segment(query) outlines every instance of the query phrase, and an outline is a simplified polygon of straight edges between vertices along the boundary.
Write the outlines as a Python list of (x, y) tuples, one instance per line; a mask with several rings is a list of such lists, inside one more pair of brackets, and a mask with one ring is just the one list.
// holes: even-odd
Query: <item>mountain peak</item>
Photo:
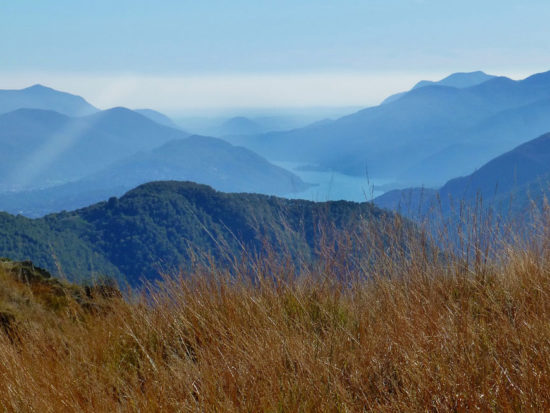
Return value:
[(51, 88), (38, 83), (36, 84), (35, 84), (21, 90), (30, 90), (28, 91), (35, 90), (46, 90), (51, 91), (55, 90)]
[(433, 81), (423, 80), (417, 83), (413, 88), (414, 89), (422, 87), (435, 85), (448, 86), (458, 88), (465, 88), (477, 85), (489, 80), (493, 79), (495, 76), (487, 74), (479, 69), (478, 71), (468, 72), (457, 72), (450, 75), (438, 81)]
[(220, 136), (229, 135), (250, 135), (262, 132), (261, 131), (261, 127), (259, 124), (247, 117), (241, 116), (237, 116), (226, 120), (220, 127), (219, 134)]
[(105, 110), (105, 111), (102, 112), (105, 114), (111, 113), (115, 114), (117, 113), (126, 114), (131, 114), (139, 116), (143, 116), (136, 112), (124, 107), (120, 106), (116, 106)]
[(26, 88), (11, 90), (0, 90), (0, 113), (5, 113), (24, 108), (32, 109), (51, 110), (68, 116), (75, 117), (88, 115), (96, 112), (99, 110), (93, 106), (80, 96), (56, 90), (41, 84), (35, 84)]
[[(470, 72), (456, 72), (438, 81), (422, 80), (417, 83), (411, 90), (415, 90), (421, 88), (429, 86), (446, 86), (461, 89), (476, 86), (490, 80), (496, 78), (496, 76), (488, 74), (480, 70)], [(408, 93), (411, 91), (394, 94), (390, 96), (381, 103), (385, 104), (393, 102), (399, 99)]]
[[(91, 115), (90, 118), (98, 120), (114, 120), (123, 124), (127, 122), (132, 122), (134, 125), (139, 124), (143, 127), (148, 124), (148, 127), (160, 128), (164, 129), (169, 127), (171, 129), (176, 129), (178, 128), (167, 126), (160, 122), (156, 121), (146, 114), (142, 113), (142, 111), (137, 111), (121, 106), (116, 106)], [(178, 132), (186, 134), (179, 129)]]

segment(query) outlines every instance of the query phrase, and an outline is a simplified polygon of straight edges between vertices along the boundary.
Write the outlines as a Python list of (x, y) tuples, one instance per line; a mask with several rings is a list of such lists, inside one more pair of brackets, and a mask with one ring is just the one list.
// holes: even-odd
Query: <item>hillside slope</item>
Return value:
[(217, 192), (207, 186), (180, 182), (158, 182), (143, 185), (129, 192), (119, 199), (115, 198), (77, 211), (49, 215), (41, 219), (32, 219), (0, 213), (0, 255), (19, 260), (29, 259), (57, 275), (64, 275), (70, 279), (89, 279), (103, 274), (122, 279), (124, 275), (132, 285), (138, 284), (140, 277), (155, 279), (162, 269), (170, 271), (188, 267), (195, 257), (213, 256), (218, 262), (227, 262), (228, 258), (244, 254), (249, 257), (264, 249), (266, 241), (274, 253), (308, 260), (314, 255), (321, 237), (318, 224), (328, 223), (327, 229), (344, 230), (349, 237), (361, 230), (363, 222), (372, 225), (389, 225), (391, 214), (382, 211), (367, 203), (336, 202), (316, 203), (298, 200), (289, 200), (254, 194), (230, 194)]
[(438, 191), (443, 198), (449, 198), (471, 200), (480, 195), (486, 199), (493, 197), (500, 198), (513, 194), (514, 190), (522, 190), (525, 185), (541, 183), (539, 184), (544, 185), (546, 175), (550, 174), (550, 132), (524, 144), (492, 160), (475, 172), (467, 177), (457, 178), (449, 181)]
[(526, 208), (531, 200), (539, 202), (547, 194), (550, 187), (550, 132), (519, 146), (487, 163), (470, 175), (450, 180), (437, 191), (418, 188), (391, 191), (375, 199), (374, 203), (381, 207), (397, 211), (399, 207), (414, 211), (424, 210), (436, 202), (444, 213), (448, 213), (452, 207), (457, 207), (463, 201), (470, 205), (482, 200), (485, 205), (496, 208), (501, 211), (506, 210), (519, 211)]
[(177, 129), (181, 128), (170, 118), (162, 113), (155, 110), (144, 108), (146, 109), (135, 109), (134, 111), (148, 118), (161, 125)]

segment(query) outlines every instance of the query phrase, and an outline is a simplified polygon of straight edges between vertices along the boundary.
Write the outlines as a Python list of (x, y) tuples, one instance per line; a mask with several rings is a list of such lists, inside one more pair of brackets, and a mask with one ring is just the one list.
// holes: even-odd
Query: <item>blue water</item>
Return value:
[(364, 177), (346, 175), (338, 172), (330, 171), (306, 171), (298, 169), (302, 164), (290, 162), (272, 162), (275, 164), (291, 171), (297, 175), (305, 182), (316, 185), (303, 192), (299, 193), (288, 194), (287, 198), (302, 199), (320, 202), (324, 201), (341, 200), (360, 202), (370, 201), (384, 192), (376, 189), (377, 186), (384, 185), (388, 183), (387, 181), (368, 179), (365, 175)]

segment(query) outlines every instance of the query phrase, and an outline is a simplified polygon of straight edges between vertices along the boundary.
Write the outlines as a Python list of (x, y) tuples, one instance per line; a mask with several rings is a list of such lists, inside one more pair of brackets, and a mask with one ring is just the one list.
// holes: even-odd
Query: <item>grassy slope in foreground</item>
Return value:
[[(0, 330), (0, 404), (6, 411), (296, 411), (548, 411), (550, 407), (550, 282), (549, 249), (536, 246), (547, 239), (548, 227), (539, 239), (534, 237), (525, 245), (504, 246), (499, 253), (468, 266), (462, 256), (430, 254), (423, 248), (411, 247), (409, 256), (394, 257), (395, 250), (384, 249), (379, 261), (367, 271), (355, 270), (356, 282), (344, 285), (337, 281), (337, 269), (347, 265), (347, 255), (329, 255), (310, 277), (294, 278), (294, 269), (269, 260), (260, 263), (259, 282), (236, 281), (225, 272), (208, 266), (186, 279), (168, 280), (141, 300), (114, 302), (107, 312), (76, 317), (69, 306), (52, 317), (48, 312), (12, 327), (16, 342)], [(246, 274), (248, 261), (242, 267)]]
[(113, 300), (121, 298), (120, 291), (108, 284), (80, 286), (53, 278), (46, 270), (35, 266), (32, 262), (15, 262), (5, 258), (0, 258), (0, 335), (5, 334), (0, 339), (8, 339), (12, 344), (17, 343), (21, 344), (24, 339), (20, 332), (33, 325), (38, 325), (42, 327), (55, 326), (59, 318), (69, 314), (75, 317), (84, 317), (93, 313), (102, 312), (108, 309), (108, 299)]
[(308, 260), (313, 256), (321, 238), (320, 223), (352, 235), (367, 225), (382, 226), (393, 221), (392, 213), (386, 213), (367, 203), (337, 202), (318, 203), (252, 194), (228, 194), (215, 191), (209, 187), (186, 182), (157, 182), (140, 186), (119, 199), (115, 198), (77, 211), (54, 214), (36, 220), (0, 213), (0, 255), (20, 260), (30, 260), (57, 275), (63, 275), (73, 280), (105, 275), (121, 279), (123, 274), (131, 284), (136, 285), (141, 277), (156, 278), (162, 270), (170, 271), (188, 267), (194, 259), (213, 257), (217, 263), (227, 263), (230, 258), (254, 254), (265, 250), (265, 241), (273, 253)]

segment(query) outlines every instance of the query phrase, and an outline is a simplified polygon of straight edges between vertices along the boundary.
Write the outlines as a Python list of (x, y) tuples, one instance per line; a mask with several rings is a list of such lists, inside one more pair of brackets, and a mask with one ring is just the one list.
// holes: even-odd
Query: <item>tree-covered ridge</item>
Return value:
[(382, 225), (392, 216), (367, 203), (337, 202), (316, 203), (300, 200), (289, 200), (257, 194), (231, 194), (218, 192), (207, 186), (186, 182), (167, 181), (145, 184), (129, 192), (119, 199), (115, 198), (75, 211), (49, 215), (43, 218), (33, 220), (23, 217), (0, 213), (0, 255), (19, 260), (29, 259), (56, 275), (78, 280), (107, 275), (121, 279), (125, 277), (132, 284), (137, 284), (140, 278), (155, 278), (162, 270), (171, 271), (189, 266), (196, 254), (222, 262), (230, 257), (260, 253), (268, 245), (272, 253), (309, 259), (314, 256), (322, 235), (322, 229), (354, 231), (360, 228), (363, 221)]

